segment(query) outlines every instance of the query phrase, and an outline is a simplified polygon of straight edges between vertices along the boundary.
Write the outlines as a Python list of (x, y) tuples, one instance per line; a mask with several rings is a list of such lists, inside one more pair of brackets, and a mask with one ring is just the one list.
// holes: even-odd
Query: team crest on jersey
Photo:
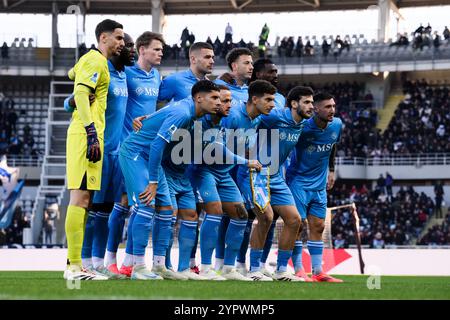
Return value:
[(338, 133), (334, 132), (331, 134), (331, 137), (334, 141), (337, 137), (337, 134)]
[(98, 72), (94, 73), (90, 79), (91, 82), (96, 83), (98, 79), (98, 73), (96, 73)]
[(311, 145), (307, 147), (307, 152), (309, 153), (313, 153), (315, 150), (316, 149), (314, 145)]

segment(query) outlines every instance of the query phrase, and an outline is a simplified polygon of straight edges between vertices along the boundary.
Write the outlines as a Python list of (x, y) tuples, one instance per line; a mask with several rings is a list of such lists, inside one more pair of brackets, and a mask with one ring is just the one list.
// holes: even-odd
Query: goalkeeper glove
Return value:
[(88, 159), (94, 163), (101, 160), (101, 155), (100, 144), (98, 139), (96, 130), (93, 121), (91, 124), (85, 127), (87, 135), (87, 159)]
[(71, 105), (70, 100), (74, 99), (74, 96), (72, 95), (68, 97), (64, 100), (64, 108), (67, 112), (71, 113), (76, 109)]

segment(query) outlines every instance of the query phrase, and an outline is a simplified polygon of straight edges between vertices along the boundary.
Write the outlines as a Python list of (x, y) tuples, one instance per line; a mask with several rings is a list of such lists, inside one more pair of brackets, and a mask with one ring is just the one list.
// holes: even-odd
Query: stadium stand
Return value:
[[(359, 187), (354, 186), (350, 187), (344, 183), (340, 183), (334, 187), (333, 191), (328, 196), (329, 206), (336, 206), (344, 203), (349, 199), (355, 202), (359, 212), (360, 222), (361, 244), (374, 247), (374, 240), (384, 240), (384, 245), (406, 245), (419, 236), (425, 224), (434, 211), (434, 204), (433, 200), (422, 192), (420, 194), (416, 192), (412, 186), (408, 187), (401, 187), (397, 193), (389, 197), (384, 189), (381, 185), (374, 188), (365, 184)], [(354, 229), (351, 216), (348, 210), (338, 210), (334, 216), (332, 232), (333, 240), (340, 239), (345, 241), (344, 247), (355, 244)], [(381, 239), (376, 239), (378, 232), (381, 236)]]
[(450, 245), (450, 209), (441, 225), (434, 225), (433, 227), (429, 228), (427, 232), (417, 243), (419, 245), (437, 246), (438, 245)]
[[(398, 106), (384, 133), (376, 127), (378, 119), (376, 106), (364, 82), (354, 82), (350, 73), (347, 81), (327, 83), (323, 80), (312, 83), (302, 83), (311, 86), (316, 90), (328, 91), (335, 95), (338, 104), (337, 115), (342, 118), (345, 126), (338, 149), (338, 158), (362, 157), (381, 158), (396, 155), (409, 155), (413, 153), (429, 154), (450, 151), (450, 117), (448, 113), (448, 84), (429, 81), (406, 81), (403, 86), (405, 98)], [(361, 65), (389, 61), (403, 62), (410, 61), (418, 62), (450, 58), (450, 33), (447, 28), (442, 34), (425, 28), (407, 34), (399, 34), (396, 40), (381, 42), (368, 38), (363, 34), (343, 34), (339, 38), (329, 35), (318, 36), (308, 35), (282, 35), (267, 49), (266, 54), (286, 72), (287, 67), (309, 65), (357, 63)], [(378, 247), (383, 240), (385, 246), (411, 244), (426, 228), (434, 211), (434, 202), (429, 195), (415, 192), (411, 184), (391, 196), (377, 190), (376, 180), (367, 180), (366, 186), (340, 179), (329, 197), (330, 206), (337, 205), (348, 199), (355, 200), (360, 215), (363, 245)], [(0, 152), (9, 152), (8, 161), (24, 157), (38, 157), (45, 152), (45, 133), (49, 104), (50, 78), (29, 81), (25, 75), (0, 80), (0, 91), (4, 101), (14, 101), (13, 113), (17, 115), (16, 128), (7, 129), (10, 125), (5, 122), (9, 111), (1, 110), (2, 132), (0, 136)], [(19, 36), (11, 43), (4, 42), (1, 48), (1, 66), (26, 66), (50, 68), (51, 48), (36, 48), (34, 39), (29, 39)], [(258, 40), (255, 34), (246, 39), (229, 39), (226, 43), (221, 36), (212, 37), (205, 40), (213, 45), (216, 58), (216, 66), (225, 66), (225, 57), (230, 48), (246, 46), (258, 56), (258, 47), (250, 40)], [(184, 67), (189, 65), (185, 55), (196, 36), (187, 30), (185, 41), (165, 46), (163, 68)], [(345, 210), (340, 210), (334, 215), (333, 236), (336, 243), (345, 247), (354, 244), (352, 225)], [(64, 75), (67, 67), (72, 66), (76, 57), (75, 48), (63, 48), (55, 47), (53, 51), (53, 68), (60, 68), (58, 76)], [(58, 156), (63, 156), (65, 149), (62, 138), (65, 128), (58, 128), (53, 134), (58, 140), (48, 147)], [(287, 81), (280, 77), (280, 91), (285, 94), (295, 85), (308, 80), (307, 75), (301, 76), (302, 81), (294, 82)], [(21, 206), (27, 217), (30, 213), (35, 201), (23, 198)], [(417, 244), (435, 243), (436, 236), (425, 235)], [(78, 49), (80, 56), (88, 50), (89, 45), (81, 44)], [(61, 106), (62, 97), (58, 97), (55, 106)], [(408, 204), (399, 207), (399, 201), (408, 200)], [(444, 224), (437, 229), (448, 234)], [(11, 145), (14, 152), (16, 157), (11, 156)], [(46, 199), (44, 208), (50, 203)], [(371, 71), (365, 71), (369, 76)]]
[[(8, 154), (38, 157), (45, 149), (45, 121), (47, 117), (49, 88), (45, 81), (27, 82), (22, 83), (16, 82), (6, 81), (0, 82), (0, 91), (4, 96), (2, 103), (2, 132), (3, 152)], [(16, 115), (12, 118), (16, 120), (12, 124), (10, 113)]]

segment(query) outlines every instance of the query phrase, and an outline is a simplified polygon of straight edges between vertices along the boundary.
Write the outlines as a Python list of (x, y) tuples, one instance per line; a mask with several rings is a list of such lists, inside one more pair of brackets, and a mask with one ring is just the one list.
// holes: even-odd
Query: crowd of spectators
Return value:
[(0, 246), (6, 245), (17, 244), (23, 244), (23, 228), (30, 228), (30, 221), (28, 215), (25, 214), (19, 204), (15, 209), (13, 219), (11, 224), (8, 228), (0, 229)]
[(448, 152), (450, 149), (450, 114), (448, 111), (450, 106), (449, 87), (443, 86), (430, 86), (426, 80), (423, 79), (418, 81), (411, 80), (407, 80), (404, 85), (405, 98), (398, 106), (392, 119), (383, 135), (382, 140), (378, 145), (370, 145), (368, 150), (373, 149), (371, 152), (378, 153), (385, 148), (391, 154), (409, 155), (415, 153)]
[[(441, 37), (436, 30), (432, 35), (432, 28), (429, 23), (425, 28), (422, 24), (414, 31), (413, 36), (412, 47), (416, 50), (422, 50), (426, 47), (433, 47), (438, 50), (442, 43)], [(448, 40), (450, 37), (450, 33), (446, 25), (442, 34), (444, 38), (444, 40), (448, 42)]]
[(450, 245), (450, 208), (443, 222), (439, 225), (435, 225), (428, 229), (427, 233), (416, 243), (419, 245), (427, 245), (431, 246), (438, 245)]
[(14, 50), (16, 49), (23, 50), (26, 48), (32, 48), (34, 47), (33, 43), (34, 41), (33, 37), (28, 39), (24, 38), (18, 39), (20, 38), (16, 37), (9, 47), (8, 44), (5, 40), (1, 46), (0, 52), (1, 58), (1, 62), (5, 64), (9, 61), (11, 53), (10, 50)]
[[(381, 177), (373, 189), (368, 185), (364, 184), (358, 187), (355, 185), (337, 184), (328, 195), (328, 206), (331, 207), (343, 204), (350, 199), (355, 202), (360, 220), (360, 236), (362, 245), (368, 245), (373, 248), (381, 248), (387, 245), (407, 245), (414, 238), (418, 237), (429, 217), (434, 213), (434, 201), (423, 192), (417, 193), (412, 186), (403, 187), (396, 193), (389, 196), (387, 178)], [(345, 247), (356, 243), (353, 218), (349, 210), (338, 210), (332, 219), (332, 233), (334, 246)]]
[[(236, 47), (244, 47), (248, 48), (252, 51), (256, 50), (254, 43), (250, 42), (246, 43), (242, 38), (239, 42), (233, 42), (233, 30), (230, 24), (228, 24), (225, 29), (225, 34), (224, 39), (225, 40), (221, 41), (218, 35), (213, 42), (210, 36), (206, 40), (206, 42), (213, 46), (215, 56), (224, 59), (230, 50)], [(191, 45), (195, 42), (196, 38), (194, 34), (186, 27), (185, 27), (182, 32), (180, 39), (180, 43), (172, 44), (174, 45), (165, 44), (163, 50), (163, 59), (170, 60), (189, 59), (189, 49)]]
[[(306, 40), (306, 44), (300, 35), (295, 42), (293, 36), (288, 37), (283, 37), (280, 42), (279, 37), (278, 37), (275, 44), (277, 51), (278, 56), (283, 57), (293, 57), (312, 56), (316, 54), (316, 45), (315, 40)], [(351, 43), (351, 39), (347, 36), (342, 40), (339, 34), (335, 38), (331, 37), (328, 40), (325, 36), (320, 46), (322, 52), (322, 56), (326, 59), (331, 52), (336, 61), (341, 54), (343, 50), (350, 51)]]
[(14, 99), (10, 97), (5, 97), (3, 93), (0, 92), (0, 154), (34, 156), (38, 155), (38, 151), (35, 146), (35, 141), (33, 137), (31, 127), (27, 124), (23, 129), (23, 135), (19, 135), (17, 128), (17, 122), (20, 116), (14, 108), (15, 104)]
[[(336, 61), (345, 49), (348, 53), (353, 46), (358, 47), (360, 39), (352, 39), (347, 34), (343, 40), (339, 34), (335, 37), (331, 36), (330, 37), (322, 36), (322, 43), (318, 42), (314, 36), (311, 41), (308, 36), (305, 44), (302, 36), (298, 36), (296, 41), (294, 36), (286, 36), (281, 39), (278, 37), (275, 44), (277, 54), (281, 57), (293, 57), (312, 56), (320, 52), (325, 59), (331, 54)], [(438, 31), (432, 32), (432, 28), (429, 23), (426, 28), (421, 25), (409, 36), (407, 32), (398, 34), (396, 41), (390, 43), (389, 46), (407, 47), (411, 45), (414, 50), (422, 50), (426, 47), (437, 49), (444, 43), (448, 43), (450, 38), (450, 32), (446, 25), (441, 36)]]
[[(400, 155), (405, 156), (413, 154), (434, 153), (443, 153), (450, 150), (450, 125), (449, 100), (449, 87), (430, 85), (425, 79), (420, 80), (406, 80), (404, 84), (405, 99), (399, 104), (386, 130), (382, 134), (380, 129), (376, 128), (378, 117), (377, 111), (373, 104), (373, 96), (370, 91), (365, 91), (364, 84), (352, 83), (348, 82), (327, 84), (321, 87), (306, 83), (316, 90), (322, 90), (334, 94), (337, 105), (336, 116), (341, 118), (344, 126), (337, 153), (338, 157), (373, 157), (374, 161), (381, 161), (385, 158), (394, 155)], [(280, 92), (286, 93), (298, 82), (280, 86)]]
[[(238, 42), (234, 42), (233, 37), (233, 29), (229, 22), (225, 28), (225, 33), (222, 42), (217, 35), (213, 42), (211, 36), (205, 40), (214, 47), (215, 56), (223, 59), (230, 50), (236, 47), (247, 47), (255, 53), (255, 57), (272, 56), (277, 55), (281, 57), (303, 57), (314, 56), (320, 52), (325, 60), (332, 55), (336, 61), (345, 49), (348, 53), (354, 45), (359, 45), (360, 38), (353, 39), (348, 35), (342, 38), (340, 35), (334, 36), (322, 36), (322, 42), (317, 41), (316, 37), (302, 36), (297, 36), (296, 40), (294, 36), (277, 36), (273, 46), (268, 42), (269, 28), (266, 23), (262, 29), (258, 39), (258, 44), (256, 45), (251, 41), (247, 42), (242, 39)], [(412, 46), (413, 49), (422, 50), (426, 47), (438, 49), (444, 42), (448, 43), (450, 38), (450, 32), (446, 25), (441, 36), (437, 30), (433, 32), (430, 23), (425, 28), (422, 24), (409, 36), (407, 32), (398, 34), (396, 41), (390, 43), (390, 46)], [(186, 27), (182, 30), (180, 41), (174, 44), (166, 44), (164, 47), (164, 54), (163, 59), (170, 60), (188, 59), (189, 47), (195, 42), (196, 38), (192, 31)], [(1, 47), (1, 56), (3, 61), (9, 60), (9, 48), (29, 48), (33, 47), (34, 39), (28, 38), (28, 44), (26, 38), (16, 38), (10, 47), (5, 41)], [(78, 46), (80, 57), (88, 51), (87, 44), (83, 43)], [(90, 48), (95, 48), (95, 44), (92, 44)]]

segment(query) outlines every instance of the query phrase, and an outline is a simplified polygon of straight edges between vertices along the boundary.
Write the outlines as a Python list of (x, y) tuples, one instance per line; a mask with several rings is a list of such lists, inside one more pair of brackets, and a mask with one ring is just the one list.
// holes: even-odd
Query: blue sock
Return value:
[(133, 223), (132, 227), (133, 237), (133, 255), (138, 256), (145, 256), (145, 250), (148, 244), (150, 233), (151, 232), (154, 213), (154, 208), (150, 207), (137, 207), (136, 214)]
[(224, 265), (229, 266), (235, 266), (236, 258), (238, 254), (241, 247), (244, 236), (244, 232), (246, 228), (247, 222), (246, 220), (229, 219), (230, 221), (226, 235), (225, 242), (225, 246)]
[(179, 258), (178, 271), (180, 272), (185, 270), (189, 268), (190, 259), (193, 246), (194, 246), (197, 232), (198, 221), (181, 220), (178, 239), (179, 241)]
[(191, 252), (190, 259), (195, 259), (197, 251), (198, 244), (200, 232), (197, 224), (196, 233), (195, 242)]
[(127, 234), (126, 250), (125, 250), (127, 254), (132, 255), (133, 255), (133, 236), (132, 227), (136, 216), (136, 212), (137, 208), (133, 206), (131, 212), (131, 214), (128, 221)]
[(120, 243), (122, 239), (123, 230), (126, 217), (128, 213), (128, 208), (116, 203), (109, 217), (108, 224), (108, 228), (109, 232), (108, 236), (107, 249), (110, 252), (117, 252)]
[(172, 230), (171, 234), (170, 235), (169, 245), (167, 249), (166, 254), (165, 264), (166, 268), (171, 269), (172, 269), (171, 258), (171, 251), (174, 239), (174, 227), (176, 223), (177, 219), (177, 216), (172, 216), (171, 226)]
[(308, 250), (311, 257), (312, 269), (312, 273), (316, 275), (322, 272), (322, 263), (323, 245), (323, 241), (316, 241), (308, 240), (307, 243)]
[(273, 242), (274, 232), (276, 225), (276, 221), (275, 219), (272, 223), (267, 235), (266, 241), (264, 246), (263, 251), (261, 258), (261, 263), (266, 263), (268, 255), (269, 255)]
[(250, 252), (250, 270), (251, 272), (258, 271), (261, 269), (260, 262), (263, 252), (263, 250), (261, 249), (251, 249)]
[(222, 215), (216, 215), (206, 214), (200, 228), (200, 244), (201, 260), (201, 264), (208, 265), (212, 265), (212, 255), (218, 241), (219, 230), (222, 218)]
[(215, 258), (220, 259), (224, 259), (225, 251), (225, 238), (230, 219), (227, 215), (223, 215), (222, 218), (221, 222), (219, 226), (218, 235), (215, 254)]
[(160, 210), (155, 216), (153, 227), (153, 234), (152, 238), (153, 248), (153, 256), (160, 256), (165, 257), (167, 249), (169, 245), (172, 228), (172, 218), (173, 210)]
[(108, 225), (109, 213), (101, 212), (97, 212), (95, 218), (94, 231), (92, 249), (92, 256), (103, 259), (105, 255), (106, 248), (108, 237)]
[(241, 246), (237, 257), (237, 261), (241, 263), (245, 263), (246, 261), (246, 256), (249, 244), (250, 239), (250, 235), (254, 219), (249, 219), (247, 221), (245, 229)]
[(92, 245), (94, 232), (95, 216), (95, 212), (89, 211), (86, 223), (84, 234), (82, 250), (82, 259), (91, 258), (92, 256)]
[(292, 260), (295, 271), (296, 272), (302, 269), (303, 268), (302, 263), (302, 252), (303, 244), (301, 240), (297, 240), (296, 239), (295, 244), (292, 254)]
[(279, 249), (278, 251), (277, 264), (277, 272), (285, 272), (287, 269), (288, 260), (290, 259), (292, 254), (292, 250), (283, 250)]

